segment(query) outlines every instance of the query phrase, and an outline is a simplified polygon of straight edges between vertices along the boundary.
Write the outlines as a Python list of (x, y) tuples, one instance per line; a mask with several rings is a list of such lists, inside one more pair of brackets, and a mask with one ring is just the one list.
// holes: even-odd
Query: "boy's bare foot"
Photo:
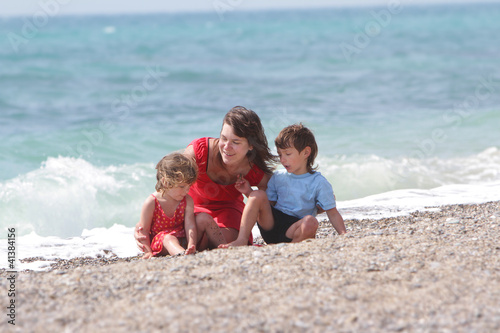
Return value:
[(195, 245), (193, 245), (189, 247), (185, 250), (184, 254), (188, 255), (190, 254), (194, 254), (196, 251)]

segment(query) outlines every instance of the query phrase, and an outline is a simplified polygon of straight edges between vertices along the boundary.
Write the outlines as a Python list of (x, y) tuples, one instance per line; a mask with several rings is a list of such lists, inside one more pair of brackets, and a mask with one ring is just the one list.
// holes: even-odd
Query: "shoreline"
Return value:
[[(380, 331), (469, 331), (492, 332), (500, 329), (500, 260), (500, 201), (480, 204), (465, 204), (441, 206), (429, 211), (417, 211), (405, 216), (378, 219), (345, 220), (349, 233), (338, 237), (328, 221), (321, 221), (316, 239), (296, 244), (283, 244), (211, 250), (187, 256), (157, 258), (145, 261), (138, 257), (118, 258), (77, 258), (69, 260), (60, 259), (47, 271), (27, 271), (17, 273), (18, 315), (15, 328), (37, 331), (144, 331), (148, 330), (192, 332), (243, 331), (341, 332)], [(6, 290), (8, 280), (1, 278), (1, 288)], [(8, 300), (3, 292), (2, 304)], [(7, 272), (2, 270), (0, 276), (5, 277)]]

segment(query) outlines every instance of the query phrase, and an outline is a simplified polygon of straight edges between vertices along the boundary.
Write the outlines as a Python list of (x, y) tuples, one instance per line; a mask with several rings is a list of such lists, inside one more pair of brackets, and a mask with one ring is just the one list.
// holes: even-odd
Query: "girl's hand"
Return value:
[(153, 253), (151, 252), (147, 252), (143, 255), (142, 259), (151, 259), (149, 258), (153, 257)]
[(247, 196), (248, 198), (248, 196), (252, 190), (250, 185), (249, 181), (242, 177), (242, 176), (243, 175), (239, 174), (237, 180), (235, 184), (235, 188), (241, 193)]
[(188, 246), (188, 247), (185, 251), (185, 253), (186, 255), (193, 254), (196, 252), (196, 246), (194, 245), (190, 245), (192, 246)]

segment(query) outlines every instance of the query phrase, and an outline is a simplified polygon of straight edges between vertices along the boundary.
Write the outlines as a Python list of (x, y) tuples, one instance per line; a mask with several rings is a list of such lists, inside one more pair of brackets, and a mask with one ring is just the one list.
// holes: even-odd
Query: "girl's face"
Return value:
[(186, 183), (181, 183), (176, 186), (172, 188), (165, 190), (164, 195), (171, 198), (172, 199), (177, 201), (181, 201), (188, 193), (191, 186), (192, 185), (190, 185)]
[(220, 154), (221, 154), (223, 163), (227, 165), (231, 165), (238, 164), (246, 158), (248, 151), (253, 149), (253, 147), (249, 145), (248, 140), (245, 138), (236, 136), (233, 131), (233, 128), (227, 124), (223, 124), (223, 126), (220, 134), (219, 147)]

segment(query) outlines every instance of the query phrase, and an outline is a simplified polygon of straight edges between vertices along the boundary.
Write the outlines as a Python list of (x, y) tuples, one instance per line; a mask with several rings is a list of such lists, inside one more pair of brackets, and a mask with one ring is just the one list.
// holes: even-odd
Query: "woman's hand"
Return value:
[(242, 176), (243, 175), (239, 174), (237, 180), (235, 184), (235, 188), (241, 193), (247, 196), (247, 198), (252, 191), (249, 181), (242, 177)]
[(147, 247), (146, 248), (146, 244), (148, 240), (148, 236), (144, 231), (140, 224), (138, 223), (135, 228), (134, 233), (134, 237), (136, 241), (136, 243), (140, 251), (145, 252)]

